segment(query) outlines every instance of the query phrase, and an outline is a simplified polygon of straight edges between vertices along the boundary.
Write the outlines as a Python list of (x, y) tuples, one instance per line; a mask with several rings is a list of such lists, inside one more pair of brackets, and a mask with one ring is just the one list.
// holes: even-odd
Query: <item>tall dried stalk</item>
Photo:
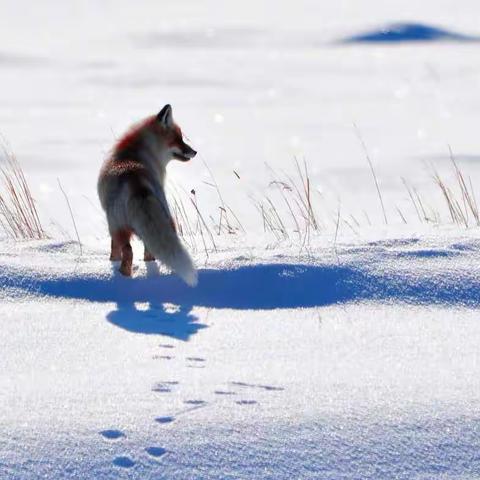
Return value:
[(64, 197), (67, 204), (74, 228), (76, 234), (79, 247), (79, 252), (81, 257), (83, 254), (83, 247), (80, 238), (75, 219), (71, 205), (68, 197), (66, 193), (63, 188), (59, 178), (57, 178), (57, 181), (60, 189)]
[[(292, 221), (294, 230), (305, 243), (310, 237), (311, 230), (320, 230), (320, 225), (314, 209), (314, 204), (311, 193), (311, 184), (307, 164), (305, 160), (303, 162), (303, 170), (297, 158), (294, 158), (297, 176), (295, 178), (283, 171), (281, 177), (270, 165), (266, 164), (272, 176), (269, 186), (275, 186), (288, 210), (287, 218), (290, 217)], [(265, 200), (269, 206), (268, 210), (273, 216), (271, 220), (276, 227), (275, 230), (279, 231), (284, 237), (288, 237), (288, 230), (286, 227), (287, 222), (283, 218), (280, 212), (279, 206), (270, 198), (266, 195)], [(266, 209), (260, 209), (263, 218), (266, 212)]]
[[(202, 161), (208, 171), (213, 184), (207, 183), (209, 185), (215, 188), (221, 205), (219, 207), (218, 235), (220, 235), (222, 231), (222, 225), (226, 231), (226, 233), (233, 234), (237, 233), (238, 231), (242, 231), (245, 233), (243, 226), (231, 208), (225, 202), (219, 186), (213, 173), (206, 161), (202, 157)], [(230, 218), (229, 213), (231, 214), (236, 223), (236, 225), (232, 222)], [(235, 175), (239, 178), (238, 174)]]
[(463, 201), (464, 205), (465, 215), (468, 219), (468, 211), (470, 211), (472, 215), (477, 226), (480, 226), (480, 218), (477, 204), (472, 185), (471, 179), (469, 178), (470, 190), (466, 183), (465, 178), (462, 172), (458, 166), (454, 157), (451, 147), (449, 145), (450, 158), (454, 168), (456, 178), (461, 191)]
[(356, 124), (354, 124), (355, 131), (364, 151), (366, 158), (370, 168), (377, 192), (381, 206), (385, 223), (388, 224), (388, 221), (384, 204), (383, 199), (381, 192), (376, 174), (366, 145), (361, 134), (361, 133)]
[(33, 197), (24, 173), (19, 163), (14, 155), (7, 151), (6, 147), (2, 146), (4, 161), (0, 168), (1, 181), (0, 202), (0, 226), (10, 238), (17, 240), (45, 239), (47, 236), (41, 224)]

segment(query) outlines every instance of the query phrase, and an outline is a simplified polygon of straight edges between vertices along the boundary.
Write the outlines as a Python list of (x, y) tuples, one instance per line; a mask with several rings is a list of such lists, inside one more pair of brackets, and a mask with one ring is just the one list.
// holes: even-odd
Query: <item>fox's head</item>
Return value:
[(173, 120), (172, 108), (168, 103), (160, 111), (153, 120), (153, 124), (151, 125), (162, 151), (162, 156), (167, 161), (174, 159), (182, 161), (188, 161), (194, 157), (197, 152), (184, 142), (182, 132), (179, 126)]

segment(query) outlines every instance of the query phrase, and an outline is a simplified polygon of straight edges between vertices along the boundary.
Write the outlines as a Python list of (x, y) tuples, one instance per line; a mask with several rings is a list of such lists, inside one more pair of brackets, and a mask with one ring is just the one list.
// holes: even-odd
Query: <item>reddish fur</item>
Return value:
[(130, 229), (121, 229), (123, 230), (119, 230), (113, 234), (113, 239), (115, 243), (120, 245), (122, 246), (129, 243), (132, 236), (134, 232)]
[(134, 160), (128, 159), (117, 159), (114, 161), (110, 161), (105, 165), (105, 169), (109, 175), (117, 175), (133, 173), (141, 174), (146, 168), (139, 162)]
[(138, 138), (144, 128), (152, 125), (155, 121), (155, 116), (151, 116), (136, 124), (131, 127), (119, 140), (114, 147), (114, 151), (117, 152), (127, 148), (131, 146)]
[(131, 276), (132, 270), (132, 265), (133, 255), (131, 246), (130, 242), (133, 232), (131, 229), (125, 228), (127, 229), (122, 229), (115, 232), (112, 237), (112, 246), (111, 259), (115, 260), (119, 260), (118, 256), (121, 256), (121, 261), (120, 272), (127, 276)]
[(130, 147), (134, 143), (137, 141), (142, 132), (147, 129), (151, 129), (153, 133), (163, 137), (169, 147), (176, 145), (180, 146), (182, 141), (182, 133), (180, 128), (178, 125), (174, 124), (171, 130), (165, 131), (157, 121), (155, 116), (151, 116), (134, 125), (128, 130), (126, 134), (121, 137), (114, 147), (114, 152), (119, 152)]
[(132, 236), (134, 232), (130, 229), (123, 229), (119, 230), (112, 235), (112, 249), (111, 256), (112, 260), (121, 260), (121, 258), (118, 258), (118, 253), (121, 252), (124, 246), (129, 244)]

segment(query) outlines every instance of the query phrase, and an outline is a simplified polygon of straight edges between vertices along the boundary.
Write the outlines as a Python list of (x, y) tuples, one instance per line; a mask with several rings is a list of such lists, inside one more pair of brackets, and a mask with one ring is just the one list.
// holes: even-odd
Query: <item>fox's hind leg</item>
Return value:
[(132, 270), (133, 252), (130, 243), (126, 243), (122, 248), (122, 262), (119, 270), (123, 275), (127, 276), (131, 276), (132, 274)]
[(116, 256), (120, 250), (121, 254), (121, 265), (119, 270), (123, 275), (128, 276), (132, 276), (132, 269), (133, 253), (130, 241), (132, 233), (129, 229), (125, 229), (123, 230), (119, 230), (113, 234), (112, 239), (112, 255)]
[(149, 251), (145, 245), (144, 248), (144, 261), (146, 262), (150, 261), (154, 261), (155, 259), (155, 258)]
[(110, 260), (113, 261), (120, 261), (122, 258), (122, 249), (121, 245), (117, 242), (116, 236), (113, 236), (111, 240), (111, 249)]

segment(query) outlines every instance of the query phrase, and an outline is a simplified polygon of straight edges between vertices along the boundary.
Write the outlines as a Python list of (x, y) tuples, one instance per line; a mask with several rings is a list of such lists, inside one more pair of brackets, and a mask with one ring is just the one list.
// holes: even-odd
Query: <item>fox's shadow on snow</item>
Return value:
[[(217, 309), (260, 310), (318, 307), (364, 301), (480, 307), (480, 279), (464, 274), (446, 272), (435, 275), (428, 273), (413, 275), (400, 269), (375, 268), (378, 259), (374, 256), (358, 261), (336, 265), (266, 264), (248, 265), (233, 269), (202, 269), (199, 273), (199, 285), (195, 288), (186, 287), (175, 275), (159, 275), (154, 264), (150, 265), (148, 277), (126, 278), (117, 275), (103, 277), (73, 276), (41, 278), (33, 274), (25, 277), (25, 272), (9, 271), (0, 276), (0, 281), (4, 287), (55, 297), (115, 303), (118, 307), (107, 315), (107, 320), (113, 324), (128, 331), (145, 334), (161, 334), (184, 340), (205, 327), (192, 313), (193, 307), (197, 306)], [(427, 260), (448, 255), (459, 255), (460, 251), (428, 251)], [(410, 251), (409, 256), (425, 257), (425, 251)], [(143, 309), (141, 304), (148, 304), (149, 308)], [(402, 256), (397, 253), (395, 257), (400, 260)]]
[[(159, 289), (156, 294), (150, 289), (150, 294), (140, 295), (138, 291), (132, 295), (125, 295), (124, 288), (133, 287), (139, 281), (146, 284), (153, 282), (162, 277), (155, 262), (147, 262), (147, 278), (139, 279), (131, 279), (122, 277), (118, 271), (118, 262), (113, 262), (112, 266), (114, 277), (113, 282), (123, 286), (119, 290), (119, 295), (116, 300), (117, 308), (107, 314), (107, 320), (111, 323), (130, 332), (146, 334), (158, 334), (186, 341), (201, 329), (206, 328), (205, 324), (199, 323), (197, 318), (192, 312), (193, 305), (183, 303), (165, 307), (162, 303), (174, 303), (165, 299)], [(139, 308), (136, 304), (137, 302), (148, 303), (148, 308)], [(95, 301), (105, 301), (100, 299)]]

